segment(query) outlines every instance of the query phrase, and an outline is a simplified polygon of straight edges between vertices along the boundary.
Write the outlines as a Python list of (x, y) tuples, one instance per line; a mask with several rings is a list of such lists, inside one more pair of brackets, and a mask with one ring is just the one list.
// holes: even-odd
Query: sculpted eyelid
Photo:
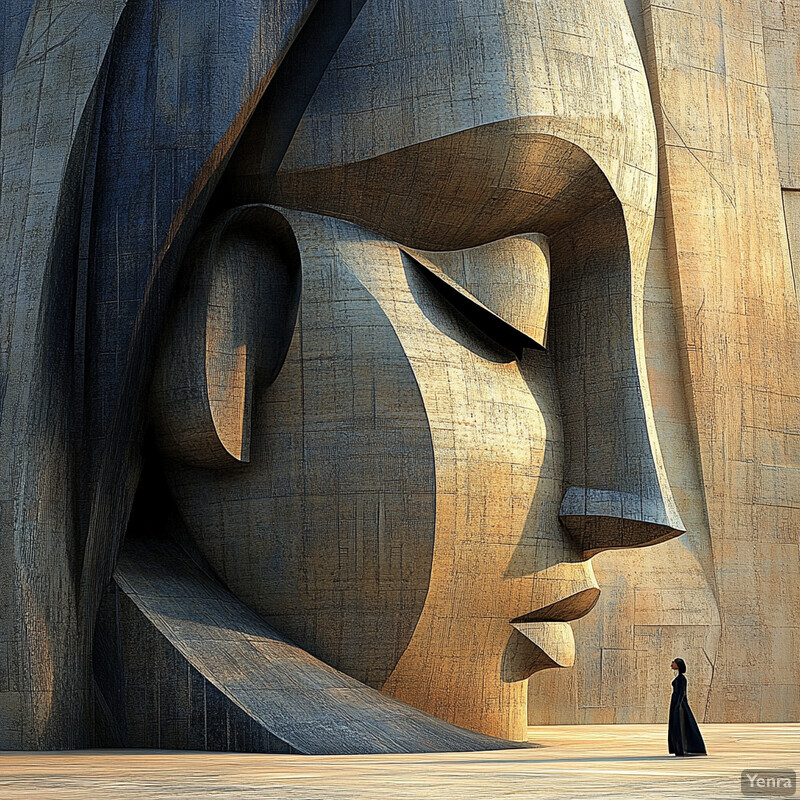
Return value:
[(400, 245), (401, 252), (423, 271), (441, 296), (465, 316), (471, 322), (491, 338), (510, 350), (519, 358), (524, 348), (547, 349), (534, 339), (492, 311), (468, 291), (421, 255)]

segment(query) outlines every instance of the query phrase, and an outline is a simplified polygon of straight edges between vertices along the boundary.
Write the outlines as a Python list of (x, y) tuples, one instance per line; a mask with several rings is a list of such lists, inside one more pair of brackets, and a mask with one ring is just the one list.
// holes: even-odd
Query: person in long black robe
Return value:
[(687, 695), (686, 665), (683, 659), (677, 658), (672, 663), (672, 668), (678, 670), (678, 674), (672, 682), (673, 690), (669, 713), (668, 740), (669, 752), (677, 756), (706, 755), (705, 745), (697, 723), (689, 706)]

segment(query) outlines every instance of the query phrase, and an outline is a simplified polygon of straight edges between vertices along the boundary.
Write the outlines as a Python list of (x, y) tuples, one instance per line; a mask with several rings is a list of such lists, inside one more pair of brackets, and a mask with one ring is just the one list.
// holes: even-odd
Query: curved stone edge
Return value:
[(528, 746), (465, 730), (382, 694), (322, 662), (278, 633), (221, 585), (201, 570), (174, 543), (134, 540), (124, 546), (114, 576), (118, 585), (148, 620), (196, 670), (267, 731), (301, 753), (327, 755), (499, 750)]

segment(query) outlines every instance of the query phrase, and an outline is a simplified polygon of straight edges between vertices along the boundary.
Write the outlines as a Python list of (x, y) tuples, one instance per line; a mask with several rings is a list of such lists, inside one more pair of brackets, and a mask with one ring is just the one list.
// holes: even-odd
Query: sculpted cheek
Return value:
[(233, 592), (276, 628), (318, 658), (379, 689), (410, 640), (428, 590), (435, 523), (434, 457), (427, 415), (408, 358), (380, 306), (346, 266), (337, 261), (321, 229), (313, 249), (306, 247), (303, 254), (303, 295), (292, 342), (278, 376), (270, 386), (254, 388), (249, 463), (222, 470), (201, 469), (170, 459), (166, 470), (179, 508), (199, 549)]

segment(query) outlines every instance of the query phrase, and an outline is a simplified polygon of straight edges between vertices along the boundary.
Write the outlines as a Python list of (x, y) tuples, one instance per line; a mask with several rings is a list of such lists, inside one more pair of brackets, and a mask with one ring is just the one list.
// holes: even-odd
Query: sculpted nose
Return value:
[(621, 207), (614, 201), (587, 215), (550, 240), (552, 264), (551, 330), (563, 419), (565, 446), (565, 492), (558, 516), (587, 558), (604, 550), (644, 546), (664, 541), (685, 532), (667, 480), (657, 437), (645, 371), (642, 308), (643, 263), (632, 263), (627, 231)]
[(585, 558), (589, 558), (604, 550), (640, 547), (656, 544), (673, 538), (684, 531), (679, 520), (672, 519), (666, 514), (663, 502), (646, 498), (640, 495), (619, 491), (577, 487), (569, 487), (566, 492), (559, 511), (559, 518), (571, 536), (578, 544)]

